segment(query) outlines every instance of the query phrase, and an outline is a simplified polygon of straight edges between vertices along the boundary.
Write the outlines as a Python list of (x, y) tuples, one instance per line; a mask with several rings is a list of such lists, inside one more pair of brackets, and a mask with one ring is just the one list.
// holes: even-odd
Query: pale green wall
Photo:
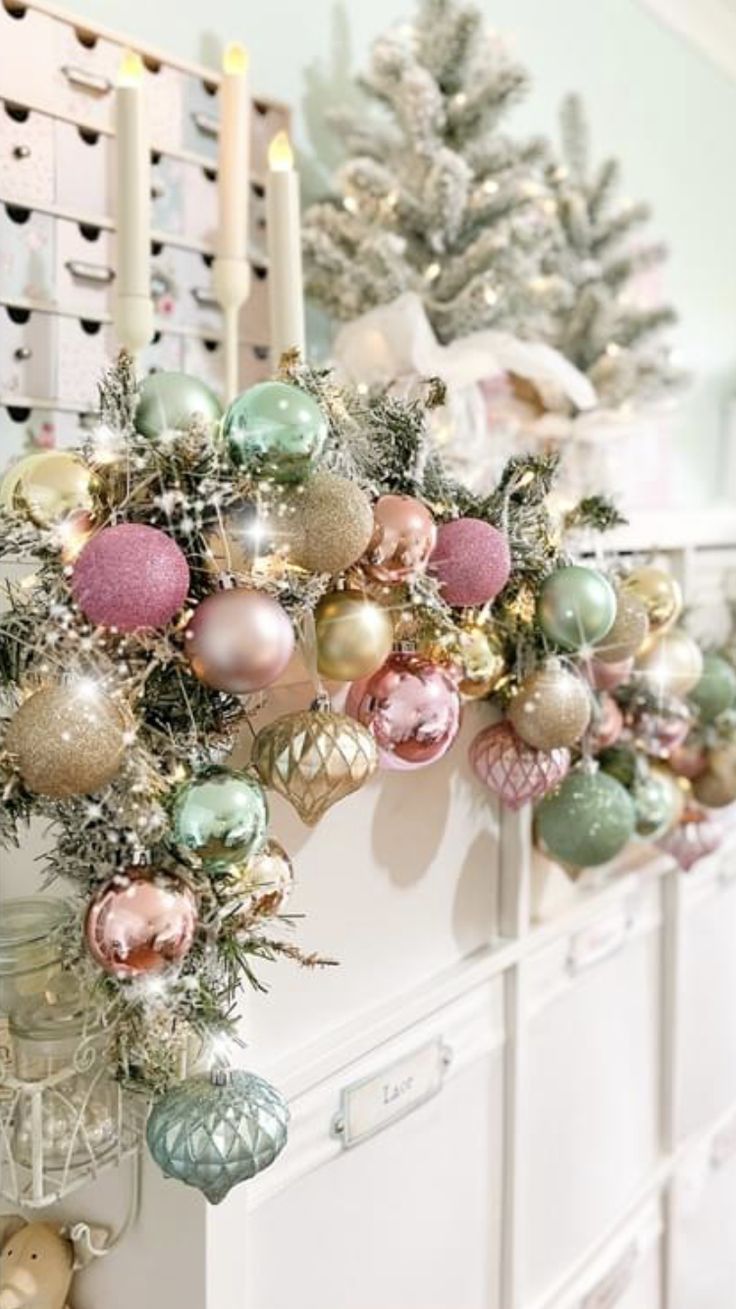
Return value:
[[(684, 409), (679, 437), (694, 477), (687, 478), (691, 497), (711, 498), (716, 492), (724, 399), (736, 382), (736, 174), (733, 162), (733, 137), (736, 126), (736, 85), (693, 48), (660, 25), (637, 0), (484, 0), (490, 21), (515, 41), (515, 49), (534, 75), (534, 89), (514, 119), (520, 130), (550, 131), (560, 96), (569, 89), (580, 89), (588, 103), (597, 149), (615, 151), (624, 159), (626, 185), (632, 197), (649, 199), (655, 207), (657, 232), (665, 236), (673, 251), (666, 288), (683, 315), (677, 341), (685, 364), (701, 377)], [(306, 71), (321, 62), (330, 82), (345, 74), (342, 50), (333, 67), (330, 54), (335, 30), (335, 0), (270, 0), (258, 5), (232, 0), (68, 0), (78, 12), (186, 57), (213, 61), (223, 39), (241, 38), (251, 47), (255, 89), (289, 100), (302, 110)], [(370, 38), (411, 8), (411, 0), (345, 0), (354, 62), (362, 62)]]

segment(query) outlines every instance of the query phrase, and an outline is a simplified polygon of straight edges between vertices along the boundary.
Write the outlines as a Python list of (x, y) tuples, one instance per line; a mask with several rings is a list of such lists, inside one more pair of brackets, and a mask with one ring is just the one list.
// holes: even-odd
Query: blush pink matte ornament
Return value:
[(683, 870), (687, 871), (702, 858), (718, 850), (724, 838), (722, 826), (702, 811), (693, 809), (687, 812), (681, 822), (657, 841), (657, 846), (672, 856)]
[(629, 680), (634, 668), (634, 659), (632, 658), (616, 663), (606, 663), (600, 660), (587, 660), (580, 666), (587, 680), (594, 689), (600, 691), (612, 691)]
[(404, 770), (426, 766), (441, 758), (455, 739), (460, 725), (460, 697), (454, 681), (445, 669), (413, 654), (395, 653), (370, 677), (352, 685), (347, 700), (346, 711), (370, 730), (379, 749), (382, 767)]
[(438, 531), (437, 543), (430, 559), (429, 569), (436, 576), (443, 597), (448, 604), (460, 607), (479, 606), (493, 600), (505, 586), (510, 575), (511, 563), (508, 541), (504, 534), (491, 525), (478, 519), (462, 518), (441, 525)]
[(158, 973), (183, 959), (191, 948), (197, 923), (196, 899), (189, 887), (172, 875), (132, 868), (113, 877), (95, 896), (87, 912), (84, 929), (87, 946), (92, 956), (104, 971), (120, 977), (133, 977)]
[(294, 650), (294, 635), (291, 622), (286, 612), (274, 598), (257, 590), (235, 588), (221, 591), (209, 596), (199, 604), (185, 632), (185, 652), (197, 677), (210, 687), (236, 694), (249, 694), (273, 684), (285, 670)]
[(421, 502), (409, 496), (388, 494), (379, 497), (374, 507), (374, 533), (362, 563), (363, 568), (376, 580), (387, 583), (399, 582), (423, 570), (428, 561), (436, 541), (436, 527), (429, 511)]
[(190, 576), (186, 557), (176, 542), (163, 531), (145, 524), (122, 523), (97, 532), (81, 551), (73, 568), (71, 587), (74, 598), (89, 621), (95, 625), (115, 628), (123, 632), (164, 627), (181, 608), (187, 598)]
[(589, 741), (590, 747), (594, 754), (611, 747), (619, 739), (624, 725), (623, 716), (617, 703), (609, 693), (603, 693), (599, 701), (598, 712), (591, 725)]
[(469, 748), (470, 763), (479, 779), (507, 808), (518, 810), (526, 803), (540, 798), (559, 784), (568, 772), (571, 759), (569, 749), (558, 748), (548, 752), (537, 750), (525, 744), (518, 736), (510, 723), (503, 721), (483, 729), (474, 739)]

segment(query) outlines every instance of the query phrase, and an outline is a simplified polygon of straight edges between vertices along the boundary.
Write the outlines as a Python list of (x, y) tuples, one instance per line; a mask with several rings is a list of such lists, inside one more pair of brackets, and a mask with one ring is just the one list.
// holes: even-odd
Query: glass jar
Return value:
[[(103, 1055), (107, 1035), (95, 1023), (79, 992), (61, 993), (18, 1005), (9, 1018), (15, 1075), (28, 1085), (19, 1098), (14, 1118), (14, 1156), (19, 1163), (32, 1167), (35, 1152), (42, 1150), (42, 1168), (54, 1171), (98, 1160), (116, 1145), (118, 1125), (118, 1088), (109, 1077)], [(40, 1130), (33, 1128), (33, 1102), (36, 1097), (31, 1084), (42, 1081)]]
[(67, 918), (68, 910), (61, 900), (38, 896), (33, 898), (13, 899), (0, 903), (0, 1079), (3, 1067), (10, 1063), (11, 1055), (8, 1026), (8, 1018), (11, 1011), (27, 997), (43, 995), (51, 979), (61, 969), (61, 927)]

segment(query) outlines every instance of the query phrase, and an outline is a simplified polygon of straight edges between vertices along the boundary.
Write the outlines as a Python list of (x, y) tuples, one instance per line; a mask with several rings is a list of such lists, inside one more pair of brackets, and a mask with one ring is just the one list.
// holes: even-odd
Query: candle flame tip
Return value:
[(143, 75), (143, 64), (140, 55), (132, 50), (125, 50), (119, 67), (118, 78), (118, 85), (123, 86), (135, 86), (139, 84)]
[(276, 171), (285, 171), (293, 168), (294, 156), (287, 132), (282, 130), (273, 137), (268, 148), (268, 160), (269, 168)]
[(249, 64), (249, 53), (247, 48), (241, 43), (234, 41), (226, 45), (223, 56), (223, 71), (227, 74), (243, 74), (247, 72)]

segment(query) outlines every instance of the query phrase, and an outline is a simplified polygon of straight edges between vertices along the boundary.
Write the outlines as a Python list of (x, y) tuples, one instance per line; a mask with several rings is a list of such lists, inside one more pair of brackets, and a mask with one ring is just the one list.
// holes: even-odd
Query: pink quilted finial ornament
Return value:
[(501, 721), (482, 730), (474, 739), (469, 748), (470, 763), (481, 782), (510, 809), (518, 810), (527, 802), (539, 799), (557, 786), (564, 778), (570, 766), (571, 758), (567, 748), (556, 748), (548, 752), (535, 749), (523, 742), (508, 721)]
[(720, 824), (702, 810), (691, 809), (687, 811), (682, 821), (658, 840), (657, 846), (673, 857), (683, 871), (689, 871), (700, 859), (718, 850), (724, 838), (724, 833)]

